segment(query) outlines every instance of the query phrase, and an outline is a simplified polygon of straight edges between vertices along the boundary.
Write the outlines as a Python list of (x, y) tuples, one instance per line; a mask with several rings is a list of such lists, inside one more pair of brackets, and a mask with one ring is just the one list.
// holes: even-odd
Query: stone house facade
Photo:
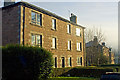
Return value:
[(85, 64), (85, 53), (84, 34), (84, 27), (81, 26), (77, 24), (77, 17), (73, 14), (71, 14), (70, 21), (59, 16), (41, 8), (31, 4), (24, 2), (20, 2), (12, 4), (11, 4), (2, 8), (2, 44), (3, 46), (7, 44), (18, 44), (23, 45), (38, 46), (46, 49), (47, 50), (52, 52), (53, 53), (54, 63), (54, 67), (58, 68), (65, 67), (84, 66)]
[(86, 60), (87, 58), (86, 62), (89, 66), (90, 65), (94, 64), (95, 60), (97, 64), (98, 64), (102, 63), (99, 61), (99, 57), (96, 61), (96, 58), (99, 56), (97, 55), (102, 55), (106, 56), (106, 57), (108, 61), (107, 63), (110, 64), (115, 64), (115, 57), (113, 56), (115, 56), (113, 52), (112, 53), (111, 48), (106, 47), (105, 43), (104, 42), (101, 44), (98, 43), (97, 36), (96, 37), (95, 35), (93, 40), (86, 43)]

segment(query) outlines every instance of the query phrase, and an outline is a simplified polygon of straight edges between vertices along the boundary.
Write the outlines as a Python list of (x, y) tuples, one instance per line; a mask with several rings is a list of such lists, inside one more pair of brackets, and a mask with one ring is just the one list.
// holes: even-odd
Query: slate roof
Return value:
[(41, 8), (26, 2), (21, 1), (23, 2), (18, 2), (14, 4), (12, 4), (8, 6), (2, 7), (2, 9), (7, 9), (11, 7), (17, 6), (18, 5), (22, 5), (26, 7), (31, 8), (40, 12), (48, 15), (56, 18), (61, 20), (72, 24), (76, 26), (78, 26), (84, 29), (86, 28), (82, 26), (68, 20), (57, 15), (53, 13)]

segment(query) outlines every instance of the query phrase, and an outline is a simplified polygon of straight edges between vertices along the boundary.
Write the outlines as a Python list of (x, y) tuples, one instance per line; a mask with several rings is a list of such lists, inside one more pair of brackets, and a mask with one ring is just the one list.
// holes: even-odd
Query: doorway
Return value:
[(65, 59), (66, 58), (62, 57), (62, 68), (65, 67)]

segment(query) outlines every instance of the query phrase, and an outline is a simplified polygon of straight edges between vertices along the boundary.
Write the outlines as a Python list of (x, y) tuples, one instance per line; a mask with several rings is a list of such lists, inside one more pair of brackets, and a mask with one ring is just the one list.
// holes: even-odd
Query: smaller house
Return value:
[(106, 58), (108, 62), (106, 63), (110, 64), (114, 64), (114, 59), (115, 61), (114, 54), (111, 50), (111, 48), (106, 47), (105, 42), (104, 42), (101, 44), (99, 44), (97, 37), (98, 36), (94, 36), (94, 39), (93, 40), (86, 43), (86, 63), (87, 65), (91, 65), (97, 63), (98, 65), (102, 63), (100, 59), (101, 58), (97, 58), (99, 55), (106, 56)]

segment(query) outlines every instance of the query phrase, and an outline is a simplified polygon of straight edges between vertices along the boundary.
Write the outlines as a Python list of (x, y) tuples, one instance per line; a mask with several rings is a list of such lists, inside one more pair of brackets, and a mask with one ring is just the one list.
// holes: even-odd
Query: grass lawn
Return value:
[(49, 80), (100, 80), (98, 78), (94, 78), (82, 77), (56, 77), (48, 79)]

